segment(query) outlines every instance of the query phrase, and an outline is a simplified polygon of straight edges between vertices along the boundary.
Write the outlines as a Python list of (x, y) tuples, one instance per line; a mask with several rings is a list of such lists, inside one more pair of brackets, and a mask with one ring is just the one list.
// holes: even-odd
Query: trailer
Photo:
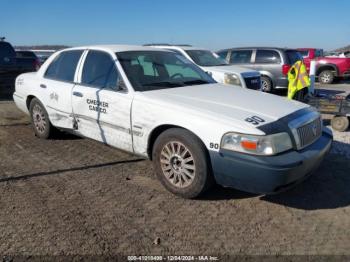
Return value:
[(308, 104), (316, 108), (320, 113), (333, 115), (331, 122), (332, 129), (342, 132), (346, 131), (349, 127), (350, 117), (350, 94), (346, 96), (338, 95), (330, 95), (322, 92), (318, 92), (313, 96), (308, 98)]

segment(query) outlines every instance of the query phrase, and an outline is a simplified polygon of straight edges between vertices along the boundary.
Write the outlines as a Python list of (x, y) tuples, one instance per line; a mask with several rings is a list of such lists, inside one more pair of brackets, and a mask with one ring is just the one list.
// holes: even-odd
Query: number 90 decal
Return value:
[(246, 118), (245, 121), (254, 125), (259, 125), (260, 123), (264, 123), (265, 121), (265, 120), (257, 116), (251, 116), (253, 117)]

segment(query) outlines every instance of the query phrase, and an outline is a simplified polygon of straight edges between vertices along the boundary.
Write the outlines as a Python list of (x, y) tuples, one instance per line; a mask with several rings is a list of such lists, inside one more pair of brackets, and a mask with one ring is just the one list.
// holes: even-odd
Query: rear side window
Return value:
[(231, 64), (235, 64), (250, 63), (252, 54), (252, 50), (232, 50), (231, 53), (230, 62)]
[(102, 51), (89, 51), (85, 60), (82, 75), (82, 81), (81, 79), (82, 84), (100, 88), (105, 88), (116, 89), (117, 87), (118, 74), (117, 69), (115, 65), (115, 62), (109, 54)]
[(226, 49), (225, 51), (223, 51), (217, 52), (217, 55), (223, 59), (226, 60), (228, 52)]
[(81, 56), (83, 52), (83, 50), (73, 50), (71, 51), (67, 51), (63, 52), (56, 57), (51, 63), (48, 68), (45, 74), (46, 79), (47, 78), (64, 81), (71, 82), (73, 82), (76, 69), (78, 63)]
[(303, 59), (302, 55), (298, 51), (294, 50), (287, 50), (286, 53), (288, 59), (287, 63), (291, 65), (292, 65), (298, 61), (302, 61)]
[(281, 63), (281, 59), (279, 54), (277, 51), (271, 50), (257, 50), (256, 56), (255, 63), (265, 63), (274, 64)]

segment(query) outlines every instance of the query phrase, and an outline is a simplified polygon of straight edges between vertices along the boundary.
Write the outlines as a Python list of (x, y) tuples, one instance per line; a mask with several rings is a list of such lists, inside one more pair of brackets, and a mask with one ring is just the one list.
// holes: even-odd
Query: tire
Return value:
[(271, 93), (272, 91), (272, 82), (270, 78), (265, 76), (261, 76), (261, 91)]
[(332, 84), (334, 81), (334, 75), (332, 71), (330, 70), (323, 70), (323, 72), (322, 70), (318, 76), (318, 81), (323, 84)]
[(152, 155), (153, 164), (158, 178), (167, 190), (178, 196), (189, 199), (197, 197), (203, 193), (215, 183), (211, 171), (211, 167), (208, 155), (205, 147), (200, 139), (188, 131), (180, 128), (172, 128), (163, 132), (156, 140), (153, 148)]
[(331, 125), (334, 130), (341, 132), (343, 132), (347, 130), (349, 126), (349, 121), (348, 117), (344, 116), (336, 116), (331, 119)]
[(30, 105), (29, 109), (31, 118), (31, 122), (34, 132), (36, 136), (42, 139), (47, 139), (52, 136), (53, 132), (54, 132), (54, 128), (50, 122), (47, 111), (43, 105), (37, 98), (33, 98), (30, 104)]

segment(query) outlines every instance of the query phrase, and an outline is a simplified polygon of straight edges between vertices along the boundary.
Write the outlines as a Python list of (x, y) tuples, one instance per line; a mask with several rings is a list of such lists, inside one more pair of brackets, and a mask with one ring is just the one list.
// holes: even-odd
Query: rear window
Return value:
[(16, 56), (19, 58), (37, 58), (34, 52), (26, 51), (16, 51)]
[(286, 53), (285, 51), (288, 60), (288, 64), (292, 65), (296, 62), (300, 60), (303, 60), (302, 54), (298, 51), (294, 50), (286, 50)]
[(307, 50), (302, 50), (298, 51), (301, 55), (303, 57), (308, 57), (309, 55), (309, 51)]
[(257, 50), (255, 62), (256, 63), (276, 64), (281, 63), (281, 60), (280, 55), (277, 51), (273, 50)]
[(54, 59), (54, 60), (49, 66), (45, 74), (45, 77), (57, 80), (72, 82), (73, 82), (76, 69), (77, 65), (82, 53), (83, 53), (83, 50), (74, 50), (70, 51), (67, 51), (63, 52)]
[(16, 55), (14, 50), (12, 46), (9, 43), (5, 42), (0, 42), (0, 56), (1, 58), (6, 57), (14, 57)]
[(315, 57), (323, 57), (323, 49), (316, 49), (315, 52)]

